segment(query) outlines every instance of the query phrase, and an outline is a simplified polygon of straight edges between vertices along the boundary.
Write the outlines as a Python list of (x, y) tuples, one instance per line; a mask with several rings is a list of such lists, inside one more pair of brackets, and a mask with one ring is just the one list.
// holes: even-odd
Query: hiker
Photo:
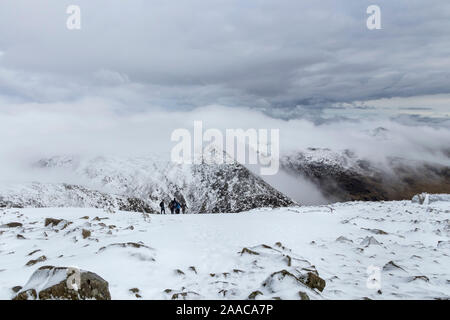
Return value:
[(175, 201), (175, 210), (176, 214), (180, 214), (180, 212), (181, 206), (179, 202)]
[(169, 203), (169, 207), (171, 211), (171, 215), (172, 213), (173, 215), (176, 210), (177, 206), (178, 203), (176, 199), (175, 198)]
[(184, 202), (181, 204), (182, 214), (185, 214), (187, 208), (188, 208), (186, 203)]
[(160, 206), (161, 214), (166, 214), (165, 211), (165, 205), (163, 199), (160, 203)]

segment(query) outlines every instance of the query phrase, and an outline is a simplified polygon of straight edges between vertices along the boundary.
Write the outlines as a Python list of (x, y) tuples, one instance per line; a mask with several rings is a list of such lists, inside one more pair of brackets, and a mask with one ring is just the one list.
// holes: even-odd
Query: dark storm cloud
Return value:
[[(273, 113), (319, 110), (338, 104), (394, 97), (406, 97), (450, 93), (450, 2), (446, 0), (374, 0), (276, 1), (208, 0), (152, 1), (144, 0), (70, 0), (1, 0), (0, 8), (0, 94), (6, 98), (38, 102), (71, 100), (88, 96), (105, 96), (129, 108), (145, 108), (150, 105), (184, 109), (212, 103), (230, 105), (259, 107), (267, 110), (282, 109)], [(377, 3), (382, 9), (382, 30), (369, 31), (366, 27), (366, 7)], [(82, 29), (77, 31), (66, 30), (66, 8), (70, 3), (81, 6)]]

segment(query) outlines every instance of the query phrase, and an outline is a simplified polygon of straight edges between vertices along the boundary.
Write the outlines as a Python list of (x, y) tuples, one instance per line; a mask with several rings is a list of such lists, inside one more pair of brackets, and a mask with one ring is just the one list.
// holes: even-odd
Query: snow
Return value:
[(358, 168), (358, 160), (361, 160), (354, 154), (348, 150), (337, 150), (337, 151), (325, 148), (309, 148), (301, 151), (297, 151), (290, 154), (285, 155), (282, 160), (282, 162), (287, 163), (291, 163), (299, 165), (306, 164), (324, 165), (334, 167), (339, 167), (345, 169), (353, 169)]
[(30, 289), (35, 289), (37, 293), (58, 284), (63, 281), (67, 280), (67, 269), (45, 269), (43, 270), (38, 270), (32, 275), (30, 279), (22, 289), (21, 291), (26, 291)]
[[(23, 286), (37, 268), (46, 265), (66, 267), (74, 265), (97, 274), (109, 282), (112, 299), (137, 299), (130, 289), (137, 288), (142, 299), (171, 299), (176, 293), (184, 293), (187, 299), (247, 299), (252, 292), (261, 291), (260, 300), (280, 297), (284, 299), (297, 299), (299, 290), (307, 293), (311, 299), (423, 299), (450, 298), (449, 240), (450, 234), (450, 201), (438, 201), (425, 205), (404, 201), (391, 202), (354, 202), (312, 207), (297, 207), (274, 209), (264, 208), (236, 214), (164, 215), (145, 215), (129, 212), (108, 212), (100, 209), (80, 208), (33, 208), (0, 210), (0, 225), (18, 221), (24, 226), (15, 228), (0, 228), (0, 299), (11, 299), (14, 295), (10, 288), (18, 285)], [(326, 283), (325, 291), (312, 290), (291, 278), (269, 278), (275, 272), (286, 270), (292, 273), (314, 266)], [(369, 269), (375, 267), (381, 270), (380, 288), (367, 287)], [(64, 219), (73, 223), (63, 229), (44, 225), (45, 218)], [(26, 266), (27, 261), (43, 255), (48, 259), (33, 266)], [(90, 230), (93, 234), (84, 240), (81, 235), (82, 229)], [(260, 254), (256, 255), (242, 253), (243, 247)], [(292, 267), (286, 263), (288, 254), (292, 259)], [(16, 238), (19, 233), (26, 239)]]

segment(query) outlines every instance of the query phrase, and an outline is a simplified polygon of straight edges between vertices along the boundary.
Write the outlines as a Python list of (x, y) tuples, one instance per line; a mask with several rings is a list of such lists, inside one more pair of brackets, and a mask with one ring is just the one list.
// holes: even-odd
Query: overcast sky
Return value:
[[(280, 117), (302, 116), (306, 113), (322, 113), (324, 109), (337, 110), (342, 107), (358, 110), (373, 107), (400, 108), (403, 112), (427, 116), (431, 115), (430, 108), (448, 117), (450, 90), (450, 2), (446, 0), (325, 0), (319, 1), (301, 0), (179, 0), (175, 1), (159, 0), (1, 0), (0, 8), (0, 101), (7, 103), (56, 103), (100, 97), (108, 100), (121, 112), (130, 112), (157, 106), (168, 109), (186, 109), (212, 104), (255, 107)], [(366, 8), (372, 4), (380, 5), (382, 15), (382, 30), (368, 30), (366, 26)], [(81, 7), (81, 30), (68, 30), (66, 9), (71, 3)], [(405, 112), (411, 102), (415, 108)], [(394, 106), (390, 98), (396, 98)]]
[[(0, 0), (0, 180), (35, 179), (25, 168), (39, 159), (56, 155), (144, 155), (150, 153), (168, 156), (174, 144), (169, 137), (175, 128), (192, 128), (194, 120), (203, 120), (205, 128), (249, 128), (280, 129), (281, 153), (308, 148), (350, 149), (361, 157), (382, 163), (387, 156), (449, 164), (448, 149), (450, 142), (450, 1), (442, 0), (195, 0)], [(373, 4), (381, 6), (382, 30), (367, 30), (367, 7)], [(81, 8), (81, 30), (67, 30), (67, 6), (76, 4)]]

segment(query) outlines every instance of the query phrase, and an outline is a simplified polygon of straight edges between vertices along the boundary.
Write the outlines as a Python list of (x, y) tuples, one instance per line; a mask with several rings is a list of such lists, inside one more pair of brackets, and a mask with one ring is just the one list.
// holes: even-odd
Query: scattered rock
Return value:
[(42, 250), (38, 249), (36, 250), (35, 250), (29, 253), (28, 256), (34, 255), (33, 254), (41, 251)]
[(320, 291), (321, 292), (323, 291), (326, 285), (326, 281), (318, 276), (318, 275), (312, 272), (308, 272), (306, 277), (306, 281), (304, 281), (305, 284), (312, 289), (316, 289)]
[(404, 269), (396, 264), (392, 261), (389, 261), (388, 263), (384, 265), (383, 270), (384, 271), (391, 271), (400, 270), (405, 271)]
[(248, 297), (249, 300), (255, 300), (257, 296), (262, 295), (264, 294), (262, 292), (257, 290), (257, 291), (252, 292)]
[(101, 218), (97, 216), (91, 220), (96, 221), (106, 220), (110, 218), (106, 217)]
[(343, 236), (338, 237), (335, 241), (337, 242), (346, 243), (353, 243), (353, 241)]
[(190, 270), (194, 272), (196, 275), (197, 273), (197, 271), (195, 267), (194, 266), (190, 266), (189, 269)]
[(185, 275), (185, 274), (182, 270), (178, 269), (176, 269), (175, 272), (177, 275)]
[(33, 260), (28, 261), (26, 264), (26, 266), (32, 266), (38, 263), (43, 262), (47, 260), (47, 257), (44, 255), (43, 255), (38, 258)]
[(85, 239), (91, 236), (91, 231), (90, 231), (86, 229), (82, 229), (82, 235), (83, 239)]
[(380, 229), (373, 229), (363, 228), (361, 229), (366, 230), (374, 234), (379, 235), (388, 235), (388, 233)]
[(239, 253), (242, 255), (246, 253), (247, 254), (255, 255), (259, 255), (259, 253), (254, 251), (247, 248), (243, 248), (241, 252)]
[(17, 222), (10, 222), (12, 223), (8, 223), (0, 226), (0, 228), (16, 228), (24, 226), (21, 223)]
[(286, 250), (287, 248), (283, 246), (281, 242), (276, 242), (275, 245), (276, 246), (282, 249), (282, 250)]
[(176, 293), (172, 295), (172, 300), (188, 300), (197, 299), (201, 296), (197, 293), (192, 291), (187, 291), (189, 292), (184, 292)]
[(371, 245), (381, 245), (380, 242), (379, 242), (372, 236), (370, 237), (366, 237), (360, 244), (367, 247)]
[(56, 226), (63, 221), (62, 219), (46, 218), (45, 221), (45, 226), (49, 226), (50, 225), (54, 227)]
[(304, 292), (303, 291), (299, 291), (300, 300), (310, 300), (309, 296)]
[(431, 281), (430, 280), (427, 276), (420, 275), (422, 276), (414, 276), (409, 279), (409, 283), (410, 282), (417, 280), (421, 280), (427, 282)]
[(26, 239), (23, 235), (19, 234), (17, 234), (16, 238), (17, 236), (17, 239), (21, 240), (25, 240)]
[(127, 248), (125, 247), (140, 248), (153, 249), (141, 243), (127, 242), (129, 243), (117, 243), (111, 244), (107, 246), (103, 247), (100, 248), (98, 252), (100, 252), (106, 250), (107, 248), (118, 247)]
[(287, 254), (284, 258), (284, 259), (289, 267), (292, 265), (292, 258), (288, 255)]
[(16, 286), (10, 289), (15, 293), (18, 293), (22, 288), (22, 286)]

